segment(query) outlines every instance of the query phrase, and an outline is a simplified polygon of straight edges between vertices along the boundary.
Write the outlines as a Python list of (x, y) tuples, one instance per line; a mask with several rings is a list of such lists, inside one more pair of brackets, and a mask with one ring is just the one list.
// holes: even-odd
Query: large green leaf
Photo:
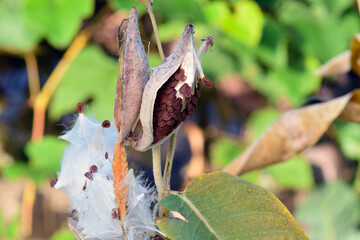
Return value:
[(31, 19), (26, 18), (25, 10), (24, 8), (25, 2), (21, 0), (0, 0), (0, 27), (1, 31), (0, 38), (0, 47), (5, 48), (10, 50), (15, 49), (18, 51), (25, 51), (30, 49), (34, 47), (41, 40), (42, 34), (42, 30), (36, 27)]
[(234, 5), (234, 10), (235, 8), (234, 15), (230, 18), (228, 18), (223, 26), (223, 29), (228, 35), (233, 37), (249, 47), (254, 47), (259, 43), (261, 38), (263, 25), (264, 21), (262, 12), (259, 6), (253, 1), (240, 1)]
[(259, 137), (268, 127), (273, 122), (279, 117), (281, 113), (277, 109), (268, 107), (266, 108), (258, 109), (251, 114), (246, 124), (248, 133), (247, 135), (248, 137), (248, 141), (251, 142), (255, 141), (255, 139)]
[(113, 9), (116, 10), (124, 10), (131, 11), (129, 10), (133, 7), (136, 7), (138, 11), (138, 16), (140, 16), (145, 12), (146, 12), (144, 5), (144, 4), (137, 2), (134, 0), (108, 0), (108, 1)]
[(266, 20), (264, 25), (262, 38), (260, 43), (257, 49), (257, 55), (261, 61), (271, 68), (282, 68), (287, 67), (288, 54), (287, 43), (287, 39), (285, 38), (285, 34), (284, 30), (282, 26), (276, 22), (269, 16), (265, 16), (265, 20)]
[(93, 113), (98, 119), (103, 120), (107, 119), (112, 120), (113, 107), (115, 96), (115, 90), (118, 73), (118, 60), (108, 57), (100, 47), (94, 45), (90, 45), (84, 48), (74, 61), (65, 75), (55, 92), (50, 107), (49, 115), (54, 121), (63, 115), (75, 111), (77, 103), (92, 100), (91, 107), (89, 110), (89, 114)]
[(92, 14), (94, 10), (94, 0), (0, 0), (0, 28), (3, 32), (0, 36), (0, 47), (18, 51), (27, 51), (34, 47), (44, 38), (51, 44), (56, 47), (63, 48), (70, 44), (82, 24), (82, 19)]
[(319, 63), (317, 59), (311, 56), (306, 56), (303, 60), (303, 68), (301, 69), (290, 67), (278, 69), (271, 71), (266, 75), (264, 76), (259, 75), (254, 78), (254, 83), (257, 89), (265, 95), (272, 101), (276, 102), (285, 100), (293, 105), (297, 106), (301, 105), (306, 97), (307, 96), (315, 92), (319, 87), (321, 83), (321, 79), (315, 76), (314, 77), (314, 72), (319, 65)]
[(310, 164), (306, 160), (299, 156), (297, 156), (287, 161), (273, 165), (266, 168), (266, 171), (270, 173), (273, 178), (280, 184), (280, 186), (286, 189), (302, 189), (311, 188), (314, 184), (314, 180), (312, 168)]
[(356, 160), (360, 162), (360, 134), (359, 136), (360, 129), (360, 125), (356, 123), (337, 122), (336, 125), (335, 125), (338, 131), (338, 139), (340, 147), (345, 156), (348, 158)]
[(60, 141), (56, 136), (50, 135), (45, 135), (41, 142), (33, 142), (29, 141), (25, 146), (25, 153), (29, 159), (29, 164), (21, 161), (17, 161), (11, 164), (6, 165), (1, 172), (2, 176), (8, 179), (17, 179), (25, 176), (33, 179), (36, 183), (40, 183), (44, 180), (56, 174), (56, 172), (60, 167), (60, 160), (63, 154), (64, 149), (66, 144), (64, 141)]
[(232, 160), (236, 158), (244, 149), (245, 147), (243, 146), (237, 141), (233, 139), (224, 137), (219, 139), (210, 146), (210, 157), (211, 161), (215, 168), (222, 168), (229, 164)]
[(337, 183), (328, 184), (314, 191), (310, 197), (296, 210), (296, 217), (300, 223), (302, 223), (309, 231), (309, 235), (312, 240), (335, 239), (349, 240), (352, 239), (360, 239), (360, 231), (358, 230), (359, 218), (359, 203), (355, 193), (351, 187), (344, 183), (337, 182)]
[(309, 2), (314, 4), (318, 4), (323, 6), (326, 8), (327, 12), (334, 16), (339, 16), (347, 9), (351, 7), (354, 3), (354, 1), (352, 0), (340, 0), (342, 1), (336, 0), (306, 0)]
[(74, 235), (67, 227), (66, 229), (62, 229), (58, 231), (51, 236), (50, 240), (72, 240), (74, 239)]
[(162, 232), (172, 239), (284, 239), (308, 239), (298, 224), (283, 204), (271, 193), (261, 188), (238, 177), (222, 172), (214, 172), (206, 174), (202, 174), (191, 182), (187, 187), (183, 193), (173, 194), (168, 195), (159, 201), (159, 205), (164, 206), (183, 215), (187, 221), (175, 218), (161, 218), (157, 220), (157, 224)]
[(157, 17), (169, 20), (183, 19), (189, 22), (189, 21), (193, 23), (197, 21), (205, 21), (205, 18), (202, 9), (197, 1), (191, 0), (172, 1), (166, 0), (154, 0), (153, 5), (154, 11)]
[(4, 218), (2, 213), (0, 211), (0, 238), (3, 239), (18, 239), (20, 231), (20, 217), (16, 217), (13, 219), (12, 219), (10, 223), (6, 224), (5, 223)]
[(218, 1), (209, 3), (205, 7), (205, 11), (206, 18), (208, 22), (214, 25), (221, 30), (226, 34), (237, 41), (249, 47), (253, 47), (257, 46), (261, 38), (264, 21), (263, 15), (261, 10), (257, 4), (253, 1), (239, 1), (233, 5), (234, 10), (235, 11), (231, 12), (229, 7), (226, 3)]
[(50, 44), (56, 47), (63, 48), (70, 44), (76, 34), (81, 26), (83, 18), (92, 14), (94, 10), (94, 0), (25, 0), (25, 12), (26, 18), (31, 19), (37, 28), (43, 29), (44, 36)]
[[(280, 20), (291, 27), (292, 31), (290, 33), (292, 42), (308, 54), (314, 55), (323, 61), (325, 61), (347, 49), (352, 36), (358, 31), (360, 26), (357, 12), (355, 11), (343, 12), (332, 14), (337, 5), (331, 4), (330, 5), (323, 3), (328, 1), (317, 1), (310, 7), (304, 3), (295, 1), (284, 1), (283, 7), (278, 11)], [(345, 1), (339, 1), (333, 0), (339, 3)], [(342, 12), (346, 9), (342, 7)]]

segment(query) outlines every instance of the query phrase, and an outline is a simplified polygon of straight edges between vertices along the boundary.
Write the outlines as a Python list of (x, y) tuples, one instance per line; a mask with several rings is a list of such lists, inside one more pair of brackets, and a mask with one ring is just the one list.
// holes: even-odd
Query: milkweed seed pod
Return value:
[(201, 93), (202, 81), (209, 87), (212, 87), (212, 83), (204, 75), (201, 64), (195, 49), (193, 37), (193, 25), (187, 24), (174, 50), (159, 66), (154, 69), (152, 74), (144, 89), (140, 112), (140, 120), (142, 127), (142, 134), (140, 139), (133, 141), (134, 148), (139, 151), (144, 151), (155, 145), (163, 142), (184, 122), (187, 116), (191, 115), (197, 103)]
[(120, 41), (119, 62), (119, 77), (117, 85), (115, 102), (114, 107), (114, 119), (115, 127), (120, 137), (119, 141), (122, 142), (127, 138), (137, 120), (139, 115), (142, 96), (144, 87), (150, 76), (150, 69), (147, 56), (139, 32), (136, 8), (131, 8), (127, 29), (126, 29), (123, 39), (117, 39)]

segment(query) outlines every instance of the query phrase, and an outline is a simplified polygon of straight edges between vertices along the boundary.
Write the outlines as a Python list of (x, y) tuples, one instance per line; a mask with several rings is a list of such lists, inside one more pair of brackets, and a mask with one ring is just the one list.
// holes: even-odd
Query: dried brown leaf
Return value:
[(356, 90), (345, 95), (326, 102), (288, 111), (282, 115), (254, 142), (240, 155), (227, 166), (224, 171), (237, 175), (246, 172), (272, 164), (288, 160), (292, 157), (315, 144), (328, 128), (335, 119), (339, 119), (349, 121), (360, 123), (360, 90)]

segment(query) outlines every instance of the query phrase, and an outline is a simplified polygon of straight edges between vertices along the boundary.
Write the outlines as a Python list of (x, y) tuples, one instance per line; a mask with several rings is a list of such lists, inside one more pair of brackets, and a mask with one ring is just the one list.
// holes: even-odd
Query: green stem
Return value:
[(159, 199), (160, 200), (164, 194), (165, 190), (165, 186), (163, 181), (161, 167), (161, 150), (160, 145), (158, 145), (152, 148), (153, 167), (153, 171), (155, 184), (157, 188)]
[(152, 6), (152, 3), (149, 1), (148, 0), (145, 4), (145, 6), (149, 14), (153, 28), (156, 41), (159, 53), (160, 56), (163, 61), (165, 57), (164, 54), (160, 39), (158, 30), (155, 17), (154, 14)]
[(164, 181), (166, 189), (166, 190), (170, 190), (170, 186), (171, 172), (173, 161), (175, 151), (176, 143), (176, 137), (177, 133), (176, 130), (170, 138), (169, 144), (166, 161), (165, 165), (164, 176)]

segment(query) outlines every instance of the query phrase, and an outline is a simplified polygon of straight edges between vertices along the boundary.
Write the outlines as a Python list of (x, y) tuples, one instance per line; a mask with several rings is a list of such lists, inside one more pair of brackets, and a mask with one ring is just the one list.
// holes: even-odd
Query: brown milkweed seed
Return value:
[(91, 181), (93, 180), (93, 176), (91, 172), (89, 171), (87, 172), (85, 172), (84, 176), (87, 178)]
[(56, 177), (54, 180), (53, 178), (50, 182), (50, 185), (53, 189), (56, 184), (58, 180)]
[(96, 173), (98, 169), (96, 165), (94, 165), (90, 166), (90, 170), (89, 168), (90, 172), (91, 173)]
[(110, 121), (108, 120), (106, 120), (102, 122), (102, 127), (105, 128), (109, 128), (111, 125)]
[(77, 109), (78, 113), (83, 113), (84, 108), (84, 104), (80, 102), (78, 103), (77, 104)]

